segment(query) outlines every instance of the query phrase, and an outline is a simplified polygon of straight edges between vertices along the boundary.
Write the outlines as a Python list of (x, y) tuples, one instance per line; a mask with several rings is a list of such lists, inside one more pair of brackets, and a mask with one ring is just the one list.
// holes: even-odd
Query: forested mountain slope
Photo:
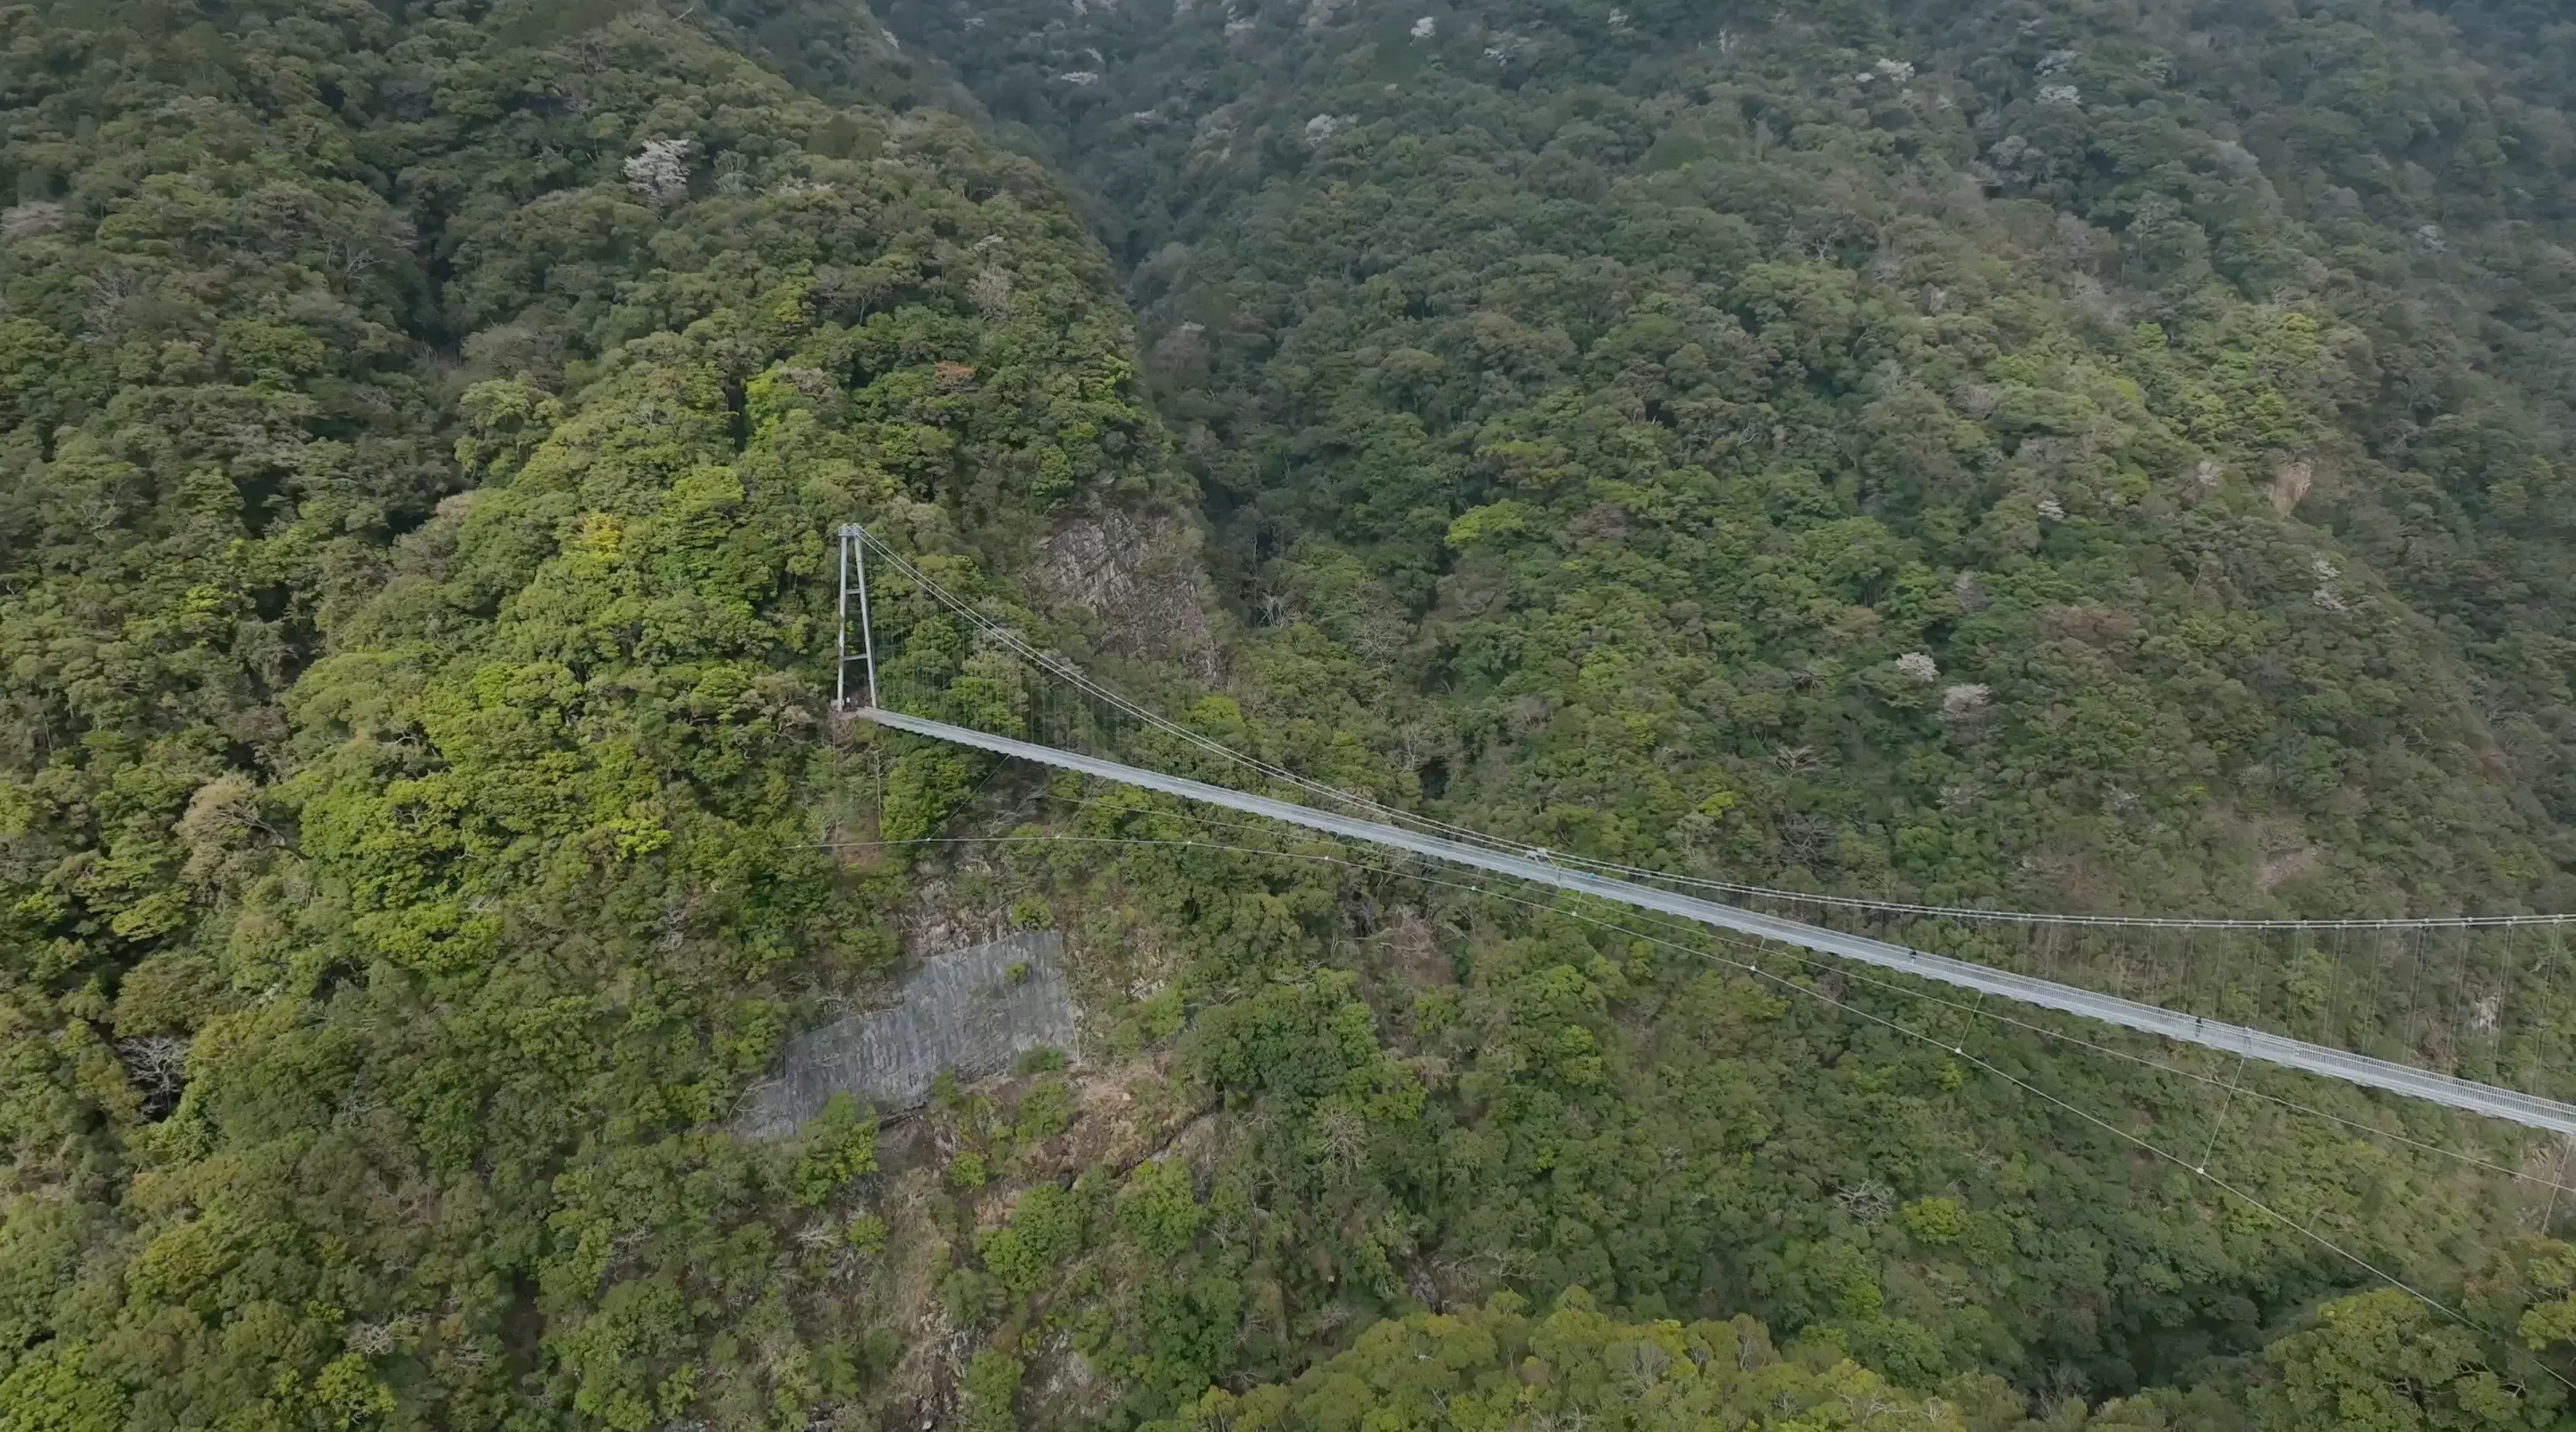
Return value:
[(1231, 594), (1254, 621), (1304, 622), (1408, 674), (1390, 726), (1458, 808), (1547, 844), (1636, 857), (1684, 846), (1705, 864), (1927, 895), (2169, 910), (2457, 908), (2555, 900), (2569, 801), (2565, 686), (2568, 120), (2412, 6), (1850, 5), (1802, 21), (1762, 6), (1530, 4), (1463, 11), (1384, 5), (1005, 7), (902, 3), (889, 14), (1089, 185), (1097, 222), (1126, 259), (1175, 439), (1219, 509)]
[[(0, 1429), (1667, 1426), (2547, 1427), (2565, 1422), (2576, 1283), (2548, 1148), (2343, 1090), (2152, 1068), (1824, 976), (1780, 986), (1573, 913), (1332, 863), (1215, 848), (1265, 837), (849, 728), (828, 713), (831, 525), (865, 518), (979, 604), (1245, 747), (1541, 843), (1845, 888), (2112, 907), (2564, 909), (2564, 407), (2565, 35), (2529, 7), (2159, 8), (1581, 6), (905, 6), (890, 37), (854, 2), (95, 1), (0, 8), (0, 1009)], [(737, 1138), (731, 1121), (791, 1031), (879, 997), (895, 960), (992, 923), (1066, 930), (1087, 1047), (889, 1120), (843, 1102), (790, 1141)], [(1019, 719), (1022, 675), (913, 595), (879, 607), (908, 681), (987, 723)], [(888, 849), (864, 841), (1012, 831), (1163, 843)], [(2140, 1149), (2193, 1146), (2232, 1194)]]
[[(1158, 408), (1206, 500), (1222, 594), (1248, 629), (1233, 666), (1251, 735), (1320, 763), (1328, 730), (1372, 752), (1350, 775), (1534, 845), (1849, 892), (2079, 908), (2301, 913), (2566, 906), (2568, 158), (2556, 17), (2485, 5), (1836, 5), (948, 4), (895, 0), (888, 23), (964, 75), (1005, 137), (1075, 177), (1091, 223), (1129, 270)], [(1526, 1286), (1640, 1290), (1685, 1247), (1731, 1250), (1658, 1294), (1836, 1332), (1880, 1365), (2003, 1365), (2025, 1384), (2115, 1388), (2185, 1372), (2298, 1302), (2279, 1249), (2175, 1276), (2197, 1194), (2086, 1186), (2110, 1145), (2056, 1164), (2035, 1225), (2069, 1231), (2065, 1264), (2022, 1242), (2006, 1285), (1967, 1293), (1962, 1260), (1823, 1206), (1826, 1189), (1956, 1190), (1970, 1205), (2032, 1208), (1991, 1149), (2062, 1146), (2066, 1126), (2015, 1101), (1951, 1109), (1925, 1066), (1917, 1125), (1799, 1055), (1732, 1106), (1797, 1111), (1756, 1134), (1704, 1105), (1667, 1116), (1657, 1099), (1751, 1049), (1691, 1042), (1672, 1003), (1580, 979), (1607, 1084), (1498, 1106), (1549, 1061), (1502, 1052), (1550, 1022), (1515, 961), (1485, 947), (1466, 962), (1476, 1020), (1429, 1041), (1456, 1073), (1459, 1184), (1427, 1199), (1422, 1245), (1524, 1260)], [(2015, 1055), (2149, 1125), (2209, 1119), (2199, 1094), (2027, 1050)], [(1759, 1148), (1742, 1191), (1777, 1233), (1696, 1216), (1732, 1138)], [(2308, 1189), (2360, 1187), (2279, 1125), (2249, 1162)], [(2413, 1196), (2351, 1205), (2355, 1238), (2446, 1221)], [(1825, 1268), (1883, 1270), (1845, 1302)], [(1501, 1150), (1545, 1128), (1526, 1165)]]
[[(787, 1424), (854, 1399), (905, 1347), (845, 1308), (849, 1179), (871, 1166), (873, 1127), (846, 1116), (786, 1150), (730, 1141), (719, 1123), (771, 1054), (793, 991), (881, 969), (889, 893), (808, 846), (812, 805), (837, 787), (809, 663), (830, 641), (823, 533), (856, 511), (903, 515), (925, 542), (956, 512), (995, 540), (1155, 456), (1143, 412), (1121, 394), (1129, 332), (1101, 264), (1038, 173), (939, 114), (827, 106), (675, 18), (614, 7), (277, 4), (186, 9), (73, 5), (7, 11), (6, 417), (0, 531), (9, 722), (0, 781), (0, 912), (5, 912), (5, 1222), (0, 1222), (0, 1427), (644, 1425), (688, 1412), (728, 1425)], [(824, 1247), (790, 1237), (836, 1215)]]

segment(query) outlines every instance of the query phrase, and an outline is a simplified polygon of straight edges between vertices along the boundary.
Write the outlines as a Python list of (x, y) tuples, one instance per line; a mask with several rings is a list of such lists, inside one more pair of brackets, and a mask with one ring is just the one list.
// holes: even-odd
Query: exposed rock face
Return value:
[(1073, 1052), (1078, 1036), (1076, 1013), (1064, 974), (1062, 937), (1051, 931), (1025, 933), (931, 958), (903, 981), (899, 1004), (810, 1031), (789, 1042), (778, 1078), (758, 1088), (739, 1128), (746, 1137), (784, 1137), (821, 1112), (830, 1095), (844, 1091), (881, 1110), (916, 1107), (926, 1102), (935, 1076), (951, 1069), (963, 1084), (1008, 1071), (1020, 1056), (1039, 1047)]
[(1069, 520), (1043, 540), (1036, 581), (1050, 602), (1087, 610), (1097, 622), (1095, 638), (1104, 653), (1185, 664), (1193, 676), (1212, 682), (1220, 675), (1214, 638), (1203, 601), (1201, 564), (1193, 532), (1181, 522), (1168, 516), (1113, 511)]
[(2276, 465), (2270, 492), (2271, 500), (2277, 511), (2284, 515), (2293, 512), (2313, 487), (2317, 474), (2315, 460), (2305, 457), (2284, 458)]

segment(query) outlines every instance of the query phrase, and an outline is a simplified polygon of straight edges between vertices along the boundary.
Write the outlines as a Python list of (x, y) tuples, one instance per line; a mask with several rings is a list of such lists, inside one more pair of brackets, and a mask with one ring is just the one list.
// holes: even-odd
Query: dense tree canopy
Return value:
[(519, 1425), (531, 1414), (630, 1428), (682, 1414), (785, 1424), (842, 1401), (893, 1355), (838, 1311), (854, 1254), (790, 1237), (817, 1217), (851, 1219), (851, 1180), (873, 1168), (873, 1122), (850, 1110), (794, 1150), (742, 1146), (719, 1125), (772, 1053), (798, 988), (881, 966), (887, 892), (806, 847), (810, 804), (836, 777), (806, 663), (827, 642), (822, 533), (835, 519), (876, 512), (935, 542), (955, 514), (995, 537), (1135, 472), (1155, 444), (1125, 385), (1127, 332), (1100, 265), (1038, 175), (942, 115), (831, 108), (668, 17), (573, 10), (280, 5), (187, 17), (12, 11), (7, 528), (10, 748), (0, 779), (10, 966), (1, 1426)]
[[(1851, 5), (1796, 21), (1769, 8), (1568, 3), (1449, 13), (1370, 4), (986, 13), (897, 3), (895, 24), (954, 56), (998, 117), (1026, 125), (1094, 189), (1098, 220), (1128, 259), (1167, 418), (1218, 519), (1231, 594), (1257, 626), (1313, 628), (1387, 681), (1377, 742), (1451, 783), (1450, 804), (1549, 845), (1954, 897), (2215, 910), (2557, 905), (2563, 747), (2564, 494), (2567, 117), (2505, 88), (2477, 50), (2409, 6)], [(2317, 852), (2285, 881), (2266, 854)]]
[[(2057, 907), (2282, 913), (2576, 907), (2576, 584), (2567, 439), (2576, 35), (2551, 6), (2494, 1), (1701, 4), (894, 0), (884, 29), (854, 0), (32, 0), (0, 14), (0, 1425), (0, 1429), (1103, 1427), (2531, 1428), (2567, 1425), (2576, 1292), (2557, 1148), (2391, 1101), (1964, 1009), (1595, 911), (1353, 863), (1353, 853), (875, 733), (831, 712), (831, 528), (862, 519), (974, 605), (1241, 749), (1534, 845), (1802, 888)], [(878, 1000), (901, 961), (1009, 924), (1065, 931), (1086, 1041), (893, 1117), (840, 1096), (791, 1138), (749, 1139), (734, 1117), (792, 1032)], [(877, 585), (889, 681), (955, 719), (1022, 726), (1045, 699), (1004, 649), (900, 581)]]

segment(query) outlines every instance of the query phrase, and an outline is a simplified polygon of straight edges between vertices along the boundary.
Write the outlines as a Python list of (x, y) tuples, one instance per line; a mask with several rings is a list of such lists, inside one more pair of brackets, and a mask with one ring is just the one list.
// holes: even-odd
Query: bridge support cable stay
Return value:
[(1866, 936), (1708, 900), (1498, 849), (1286, 801), (869, 705), (851, 713), (886, 728), (1274, 820), (1377, 846), (1658, 913), (1987, 995), (2077, 1016), (2361, 1086), (2377, 1089), (2576, 1138), (2576, 1105), (1980, 964), (1937, 955)]

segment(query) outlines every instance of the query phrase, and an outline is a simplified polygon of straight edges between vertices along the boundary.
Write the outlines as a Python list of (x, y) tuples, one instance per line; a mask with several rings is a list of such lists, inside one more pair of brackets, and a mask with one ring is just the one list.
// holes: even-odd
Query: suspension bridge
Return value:
[[(883, 728), (1277, 822), (1344, 840), (1683, 921), (1744, 938), (2049, 1011), (2576, 1138), (2576, 1105), (2560, 1100), (2576, 955), (2566, 943), (2576, 916), (2525, 915), (2283, 920), (2056, 914), (1835, 897), (1689, 877), (1529, 848), (1341, 790), (1256, 758), (1138, 705), (945, 588), (881, 539), (854, 525), (842, 528), (838, 707)], [(905, 625), (944, 622), (948, 648), (961, 636), (1035, 680), (1012, 693), (985, 675), (986, 701), (960, 702), (945, 685), (893, 706), (884, 699), (887, 681), (923, 663), (881, 660), (867, 571), (871, 551), (912, 588)], [(1242, 790), (1098, 753), (1122, 720), (1197, 764), (1239, 770), (1282, 794)], [(1037, 709), (1049, 689), (1072, 691), (1081, 701), (1048, 721)], [(2067, 975), (2159, 995), (2149, 1000), (2079, 984)], [(2135, 958), (2141, 939), (2180, 955), (2160, 962)], [(2300, 1037), (2282, 1026), (2304, 1019), (2336, 1040)], [(1759, 905), (1804, 907), (1797, 919)]]

